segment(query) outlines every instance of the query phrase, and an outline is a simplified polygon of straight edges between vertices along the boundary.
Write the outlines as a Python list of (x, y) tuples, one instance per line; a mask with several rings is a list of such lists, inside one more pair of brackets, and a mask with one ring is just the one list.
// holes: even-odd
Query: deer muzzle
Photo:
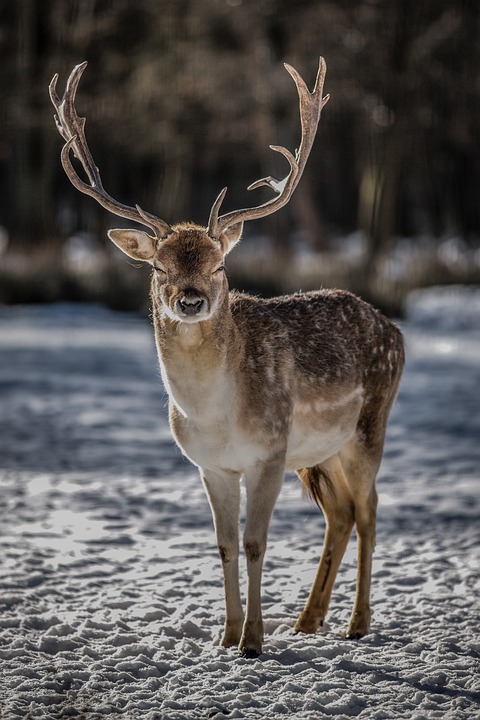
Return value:
[(196, 291), (192, 289), (187, 289), (176, 299), (176, 311), (179, 316), (195, 316), (207, 309), (207, 304), (204, 298)]

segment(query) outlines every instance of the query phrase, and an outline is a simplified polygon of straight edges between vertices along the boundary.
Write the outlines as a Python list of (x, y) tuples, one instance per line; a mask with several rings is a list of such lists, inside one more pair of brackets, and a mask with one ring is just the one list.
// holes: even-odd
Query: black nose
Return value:
[(205, 302), (203, 299), (198, 297), (198, 295), (191, 293), (185, 294), (183, 298), (178, 300), (178, 305), (180, 312), (185, 315), (192, 316), (197, 314), (203, 309)]

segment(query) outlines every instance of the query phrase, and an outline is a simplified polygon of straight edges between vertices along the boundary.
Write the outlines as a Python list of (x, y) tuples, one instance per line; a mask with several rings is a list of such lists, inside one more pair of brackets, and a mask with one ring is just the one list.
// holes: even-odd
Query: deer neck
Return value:
[(185, 416), (199, 418), (204, 414), (211, 403), (216, 389), (222, 388), (223, 393), (230, 384), (228, 377), (228, 354), (235, 343), (235, 329), (228, 304), (228, 299), (210, 320), (194, 323), (173, 322), (157, 305), (154, 310), (154, 318), (156, 341), (163, 382), (171, 400)]

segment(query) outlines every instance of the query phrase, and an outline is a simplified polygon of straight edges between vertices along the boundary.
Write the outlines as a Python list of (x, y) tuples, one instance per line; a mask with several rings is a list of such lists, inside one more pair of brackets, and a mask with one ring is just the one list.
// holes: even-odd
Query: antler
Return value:
[[(60, 134), (66, 142), (61, 152), (61, 159), (64, 170), (75, 188), (81, 192), (91, 196), (104, 208), (116, 215), (146, 226), (153, 230), (157, 239), (161, 239), (173, 231), (171, 227), (164, 221), (151, 214), (144, 211), (137, 205), (133, 208), (116, 201), (104, 190), (99, 171), (95, 164), (87, 143), (84, 130), (86, 119), (78, 116), (75, 107), (75, 95), (82, 75), (88, 63), (84, 62), (75, 67), (69, 76), (62, 99), (56, 94), (56, 86), (58, 79), (58, 73), (54, 76), (49, 86), (50, 98), (58, 113), (55, 117), (57, 128)], [(71, 149), (81, 163), (91, 185), (89, 185), (80, 178), (73, 167), (70, 157)]]
[(282, 154), (287, 159), (290, 165), (290, 173), (282, 180), (277, 180), (270, 176), (257, 181), (249, 186), (248, 191), (265, 185), (273, 189), (278, 195), (265, 203), (257, 207), (233, 211), (219, 217), (218, 213), (228, 188), (223, 189), (218, 196), (211, 210), (207, 232), (212, 238), (218, 238), (222, 232), (232, 225), (249, 220), (261, 218), (273, 213), (287, 204), (301, 177), (313, 144), (322, 109), (329, 99), (329, 95), (322, 97), (324, 83), (326, 72), (326, 61), (320, 57), (316, 83), (311, 94), (302, 78), (296, 70), (289, 65), (285, 64), (286, 69), (292, 77), (296, 85), (299, 97), (300, 114), (302, 133), (301, 144), (294, 157), (288, 149), (280, 146), (269, 146), (273, 150)]

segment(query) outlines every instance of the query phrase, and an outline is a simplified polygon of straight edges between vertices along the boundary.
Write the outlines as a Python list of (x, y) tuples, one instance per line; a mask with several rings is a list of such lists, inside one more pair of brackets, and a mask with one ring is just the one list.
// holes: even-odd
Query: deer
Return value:
[[(275, 195), (261, 205), (219, 214), (227, 189), (222, 189), (212, 206), (206, 228), (188, 221), (172, 225), (138, 206), (131, 207), (114, 200), (105, 190), (85, 137), (85, 118), (78, 117), (75, 106), (77, 88), (87, 63), (78, 64), (69, 75), (62, 98), (56, 93), (57, 74), (49, 86), (58, 130), (65, 142), (60, 154), (63, 167), (74, 188), (94, 198), (107, 211), (144, 229), (109, 229), (108, 238), (128, 256), (151, 266), (150, 296), (156, 346), (162, 378), (169, 400), (169, 422), (172, 435), (184, 455), (197, 467), (210, 505), (223, 574), (225, 613), (221, 647), (237, 647), (242, 657), (255, 658), (261, 653), (264, 634), (261, 601), (261, 581), (269, 524), (286, 471), (293, 471), (324, 514), (326, 523), (323, 549), (309, 597), (295, 624), (294, 633), (315, 633), (324, 623), (336, 575), (354, 527), (356, 531), (358, 557), (355, 601), (345, 637), (356, 640), (369, 632), (371, 615), (369, 599), (376, 528), (377, 493), (375, 483), (383, 452), (387, 421), (398, 390), (404, 362), (404, 348), (401, 330), (375, 308), (347, 290), (324, 289), (272, 298), (254, 296), (229, 289), (225, 268), (226, 255), (239, 243), (245, 222), (266, 217), (286, 206), (301, 178), (314, 141), (321, 113), (330, 96), (322, 96), (327, 66), (321, 57), (312, 92), (298, 72), (285, 63), (298, 94), (302, 142), (294, 154), (283, 146), (269, 146), (287, 160), (290, 172), (280, 181), (270, 176), (250, 184), (249, 191), (266, 185)], [(243, 541), (247, 570), (246, 608), (244, 612), (239, 583), (241, 479), (247, 496)], [(86, 176), (80, 177), (70, 157), (73, 151)]]

